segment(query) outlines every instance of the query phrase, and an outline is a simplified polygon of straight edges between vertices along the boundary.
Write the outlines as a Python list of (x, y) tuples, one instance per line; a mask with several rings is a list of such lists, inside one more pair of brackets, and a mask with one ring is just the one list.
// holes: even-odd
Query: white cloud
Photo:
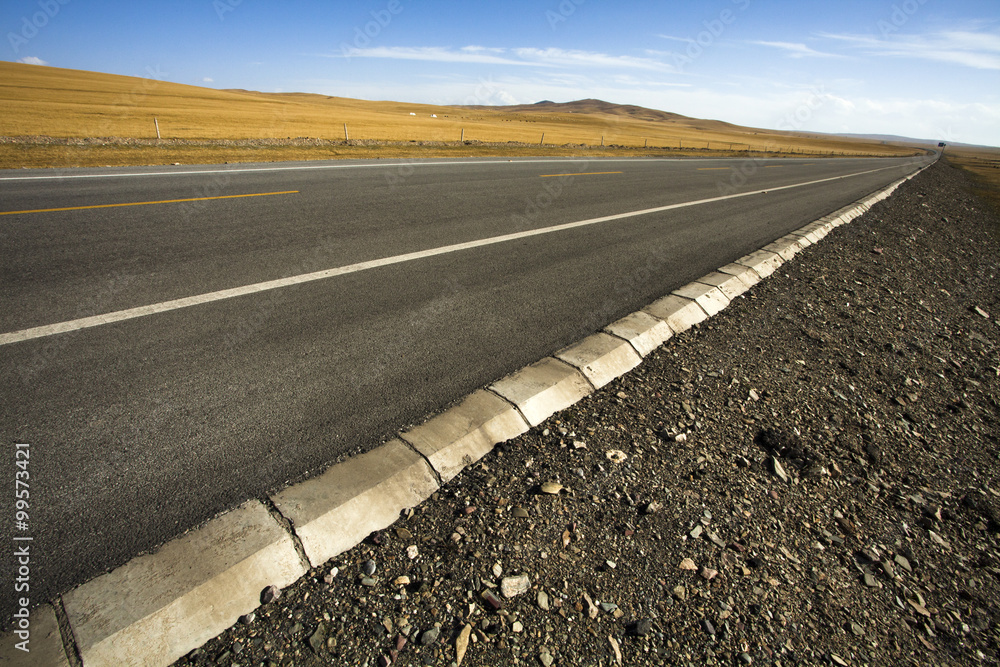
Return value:
[(456, 50), (445, 47), (392, 47), (350, 48), (339, 54), (328, 54), (328, 57), (350, 57), (395, 59), (440, 62), (571, 68), (595, 68), (632, 69), (667, 72), (674, 70), (671, 66), (654, 58), (640, 57), (555, 48), (490, 48), (479, 46), (466, 46)]
[(473, 47), (469, 50), (461, 49), (456, 51), (443, 47), (374, 47), (372, 48), (351, 48), (342, 53), (328, 55), (335, 58), (346, 57), (375, 58), (460, 63), (492, 64), (520, 66), (534, 64), (504, 57), (496, 52), (489, 52)]
[(214, 81), (214, 79), (210, 77), (204, 77), (202, 80), (202, 82), (207, 83), (213, 83)]
[(39, 65), (46, 66), (50, 63), (34, 56), (29, 56), (18, 59), (17, 63), (18, 62), (26, 64)]
[(671, 41), (675, 41), (687, 43), (695, 42), (695, 40), (689, 37), (679, 37), (663, 34), (658, 34), (657, 37), (663, 39)]
[(526, 60), (531, 60), (541, 65), (546, 65), (576, 67), (596, 67), (637, 69), (659, 71), (672, 71), (672, 67), (658, 60), (629, 56), (615, 56), (601, 53), (553, 48), (542, 49), (532, 48), (513, 49), (517, 55)]
[(896, 57), (928, 60), (959, 65), (976, 69), (1000, 70), (1000, 35), (990, 33), (963, 31), (956, 30), (922, 35), (891, 35), (883, 39), (869, 36), (842, 34), (822, 34), (823, 37), (843, 42), (870, 55), (888, 57)]
[(501, 54), (506, 50), (502, 48), (493, 48), (474, 45), (470, 45), (461, 48), (461, 51), (471, 53), (482, 53)]
[(844, 57), (839, 55), (817, 51), (802, 43), (795, 43), (776, 41), (752, 41), (751, 44), (753, 44), (775, 48), (785, 51), (790, 57), (795, 58), (811, 57), (834, 58)]

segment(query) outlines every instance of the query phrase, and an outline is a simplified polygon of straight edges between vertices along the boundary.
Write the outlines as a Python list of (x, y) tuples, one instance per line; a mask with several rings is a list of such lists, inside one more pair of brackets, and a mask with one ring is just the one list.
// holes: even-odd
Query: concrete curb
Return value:
[(605, 333), (596, 333), (557, 352), (555, 357), (579, 369), (597, 390), (642, 363), (641, 357), (630, 342)]
[(285, 587), (306, 573), (307, 569), (294, 548), (293, 539), (258, 500), (253, 500), (168, 543), (152, 554), (137, 557), (122, 567), (79, 586), (62, 598), (81, 659), (86, 666), (107, 666), (168, 664), (221, 632), (260, 604), (262, 591), (269, 586)]
[(470, 395), (453, 408), (404, 433), (399, 436), (424, 456), (437, 472), (444, 484), (464, 469), (477, 461), (492, 450), (496, 443), (511, 439), (526, 432), (530, 427), (515, 407), (495, 394), (481, 390)]
[(531, 426), (536, 426), (553, 414), (574, 404), (592, 392), (593, 388), (584, 375), (565, 362), (552, 358), (545, 358), (526, 367), (506, 377), (491, 385), (490, 389), (516, 406)]
[[(891, 195), (903, 183), (919, 174), (925, 167), (874, 194), (819, 219), (683, 287), (579, 341), (496, 382), (377, 449), (334, 466), (321, 475), (286, 488), (269, 499), (276, 511), (254, 499), (109, 573), (81, 585), (50, 605), (38, 606), (30, 615), (30, 654), (14, 648), (19, 639), (14, 632), (3, 635), (0, 658), (18, 665), (71, 665), (81, 659), (85, 667), (109, 665), (168, 665), (217, 635), (258, 606), (265, 588), (288, 586), (307, 572), (307, 566), (317, 567), (395, 522), (404, 509), (417, 505), (499, 443), (514, 438), (639, 365), (642, 359), (669, 339), (716, 314), (799, 252)], [(60, 632), (58, 610), (65, 609), (66, 622)]]
[(321, 475), (289, 487), (271, 498), (275, 506), (291, 522), (293, 530), (300, 540), (312, 566), (317, 566), (357, 544), (371, 533), (391, 525), (405, 508), (416, 506), (439, 488), (438, 480), (426, 460), (400, 440), (394, 440), (371, 451), (334, 466)]

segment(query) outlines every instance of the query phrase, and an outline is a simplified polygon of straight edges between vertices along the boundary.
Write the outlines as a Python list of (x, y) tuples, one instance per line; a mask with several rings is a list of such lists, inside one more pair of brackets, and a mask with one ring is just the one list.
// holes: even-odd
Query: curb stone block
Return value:
[(733, 263), (719, 268), (718, 272), (724, 274), (733, 276), (738, 278), (746, 285), (747, 289), (751, 288), (755, 285), (760, 282), (761, 278), (752, 268), (742, 265)]
[(157, 552), (135, 558), (116, 570), (85, 583), (63, 596), (64, 606), (86, 667), (168, 665), (236, 623), (239, 616), (259, 607), (261, 590), (270, 585), (285, 588), (307, 572), (292, 542), (292, 538), (259, 501), (253, 500), (164, 545)]
[(596, 333), (557, 352), (554, 356), (579, 369), (597, 390), (639, 365), (641, 361), (641, 357), (628, 342), (604, 333)]
[(440, 476), (443, 482), (449, 481), (466, 467), (477, 461), (493, 449), (496, 444), (513, 438), (526, 432), (530, 427), (514, 407), (496, 395), (482, 389), (467, 397), (458, 405), (431, 419), (424, 424), (401, 434), (401, 438), (408, 442), (428, 460)]
[(791, 244), (795, 249), (795, 254), (814, 244), (809, 239), (802, 237), (790, 234), (785, 237), (782, 237), (781, 241), (786, 241)]
[(11, 630), (0, 637), (0, 664), (8, 664), (20, 667), (69, 667), (70, 663), (67, 658), (54, 609), (51, 605), (43, 604), (29, 613), (29, 630), (30, 634), (26, 647), (30, 650), (26, 652), (16, 647), (24, 640)]
[(439, 488), (432, 470), (423, 457), (397, 438), (369, 452), (333, 466), (323, 474), (287, 488), (270, 498), (281, 513), (291, 521), (312, 566), (316, 567), (361, 542), (367, 535), (387, 527), (396, 521), (403, 509), (416, 506)]
[(729, 305), (729, 299), (716, 287), (704, 284), (696, 281), (688, 284), (672, 292), (674, 295), (693, 300), (706, 311), (709, 317), (716, 315)]
[(788, 234), (780, 239), (778, 241), (787, 242), (795, 246), (797, 252), (813, 244), (804, 237), (792, 234)]
[(628, 341), (643, 358), (659, 347), (673, 336), (673, 332), (666, 322), (643, 311), (637, 311), (605, 327), (605, 331)]
[(818, 243), (833, 228), (826, 225), (816, 224), (814, 223), (801, 228), (796, 231), (811, 242), (809, 243)]
[(753, 268), (762, 278), (766, 278), (776, 271), (785, 261), (777, 254), (762, 250), (758, 250), (743, 257), (737, 260), (736, 263)]
[(531, 426), (536, 426), (556, 412), (572, 405), (593, 391), (587, 379), (576, 369), (562, 361), (549, 357), (532, 364), (496, 382), (490, 387), (493, 391), (517, 406)]
[(654, 302), (642, 310), (666, 322), (677, 335), (708, 318), (708, 314), (695, 301), (678, 296), (674, 294), (670, 294)]
[(764, 247), (764, 250), (778, 254), (784, 261), (791, 261), (800, 248), (796, 243), (780, 239), (773, 242)]
[(719, 289), (726, 298), (731, 301), (746, 292), (749, 287), (740, 277), (719, 272), (713, 272), (698, 279), (696, 282), (705, 284)]
[(814, 242), (808, 238), (807, 234), (808, 233), (804, 231), (805, 227), (801, 229), (792, 231), (788, 236), (793, 237), (798, 240), (803, 248), (808, 246), (813, 245)]

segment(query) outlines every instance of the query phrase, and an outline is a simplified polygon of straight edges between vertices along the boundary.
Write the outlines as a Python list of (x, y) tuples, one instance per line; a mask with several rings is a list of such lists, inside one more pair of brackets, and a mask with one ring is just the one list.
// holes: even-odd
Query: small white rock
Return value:
[(523, 574), (518, 576), (506, 577), (501, 581), (501, 592), (507, 599), (521, 594), (529, 590), (531, 585), (529, 575)]

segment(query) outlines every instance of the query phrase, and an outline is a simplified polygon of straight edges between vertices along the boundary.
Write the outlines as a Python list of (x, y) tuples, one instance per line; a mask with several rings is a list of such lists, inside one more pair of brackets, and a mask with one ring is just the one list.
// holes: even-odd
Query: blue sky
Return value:
[(1000, 3), (996, 0), (798, 0), (712, 0), (705, 2), (574, 0), (510, 0), (503, 2), (408, 0), (266, 2), (262, 0), (177, 0), (170, 2), (78, 0), (3, 0), (0, 21), (4, 36), (0, 59), (145, 77), (217, 88), (241, 88), (270, 92), (309, 92), (366, 99), (447, 104), (500, 104), (597, 98), (758, 127), (830, 132), (879, 133), (1000, 146)]

